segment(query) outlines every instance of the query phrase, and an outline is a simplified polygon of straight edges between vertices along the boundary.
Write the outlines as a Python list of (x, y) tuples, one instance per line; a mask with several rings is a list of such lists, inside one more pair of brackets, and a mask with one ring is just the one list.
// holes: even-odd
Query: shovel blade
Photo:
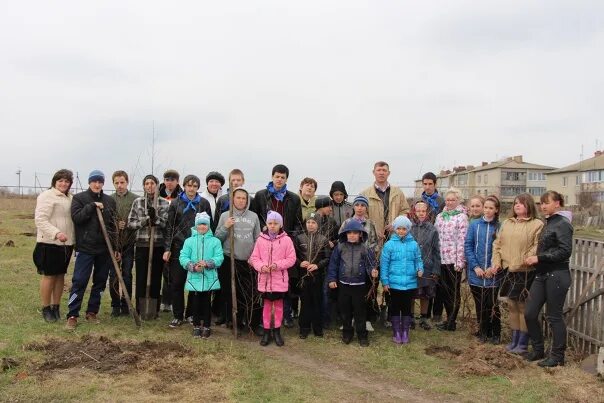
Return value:
[(140, 302), (141, 312), (141, 319), (146, 320), (154, 320), (157, 316), (157, 299), (153, 298), (142, 298)]

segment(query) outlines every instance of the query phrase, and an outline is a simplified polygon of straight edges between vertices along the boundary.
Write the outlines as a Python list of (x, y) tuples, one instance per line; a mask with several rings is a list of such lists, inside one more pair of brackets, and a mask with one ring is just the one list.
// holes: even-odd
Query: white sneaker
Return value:
[(366, 321), (366, 330), (369, 332), (374, 332), (374, 329), (370, 321)]

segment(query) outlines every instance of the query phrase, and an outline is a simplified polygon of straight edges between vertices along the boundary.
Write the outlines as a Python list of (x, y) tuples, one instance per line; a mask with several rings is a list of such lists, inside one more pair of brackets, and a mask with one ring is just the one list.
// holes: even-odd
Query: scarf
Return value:
[(281, 202), (283, 202), (283, 200), (287, 192), (287, 185), (284, 185), (280, 190), (276, 190), (274, 187), (272, 180), (271, 182), (269, 182), (266, 188), (271, 195), (273, 197), (277, 200)]
[(439, 204), (437, 198), (438, 200), (439, 195), (437, 191), (436, 191), (431, 195), (427, 195), (424, 191), (421, 196), (423, 201), (425, 201), (430, 207), (433, 212), (433, 213), (437, 213), (439, 208)]
[(449, 221), (452, 217), (457, 215), (461, 213), (461, 211), (456, 209), (452, 210), (443, 210), (441, 213), (441, 215), (444, 221)]
[(187, 203), (187, 205), (183, 211), (183, 215), (184, 214), (190, 209), (196, 212), (197, 208), (196, 206), (200, 203), (201, 199), (200, 195), (196, 194), (194, 199), (190, 200), (187, 196), (185, 192), (183, 192), (179, 195), (180, 199)]

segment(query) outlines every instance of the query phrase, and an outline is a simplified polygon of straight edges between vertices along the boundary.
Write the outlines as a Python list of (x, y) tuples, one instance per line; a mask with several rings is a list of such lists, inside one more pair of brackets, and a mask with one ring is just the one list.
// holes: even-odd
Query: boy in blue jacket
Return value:
[(366, 323), (366, 307), (365, 298), (366, 290), (365, 283), (368, 278), (378, 278), (378, 273), (374, 251), (367, 248), (364, 243), (367, 237), (367, 231), (360, 222), (353, 220), (346, 224), (339, 234), (339, 241), (332, 253), (330, 260), (327, 281), (330, 289), (338, 289), (338, 307), (342, 316), (343, 326), (342, 341), (346, 344), (350, 343), (354, 334), (352, 323), (353, 316), (358, 339), (360, 346), (365, 347), (369, 345)]
[(409, 331), (412, 319), (411, 311), (413, 300), (417, 290), (418, 284), (417, 278), (423, 276), (423, 263), (419, 246), (410, 233), (412, 222), (405, 216), (398, 216), (392, 223), (394, 232), (382, 250), (380, 264), (380, 278), (383, 285), (384, 292), (391, 294), (389, 309), (393, 332), (393, 342), (397, 344), (407, 344), (409, 340)]

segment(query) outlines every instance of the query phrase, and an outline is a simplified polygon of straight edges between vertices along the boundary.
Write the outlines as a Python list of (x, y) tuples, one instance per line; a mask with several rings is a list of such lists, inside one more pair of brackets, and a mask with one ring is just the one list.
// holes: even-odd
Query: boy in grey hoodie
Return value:
[[(261, 232), (260, 223), (257, 214), (249, 209), (250, 199), (248, 192), (241, 187), (234, 190), (233, 195), (233, 216), (227, 211), (221, 214), (216, 230), (215, 235), (222, 243), (225, 259), (219, 272), (219, 280), (223, 285), (221, 294), (223, 302), (220, 316), (225, 318), (226, 322), (230, 322), (232, 309), (231, 280), (231, 265), (230, 260), (232, 253), (235, 259), (237, 306), (238, 315), (237, 320), (239, 325), (246, 325), (252, 330), (256, 331), (260, 325), (261, 313), (257, 296), (255, 271), (250, 269), (247, 261), (251, 255), (256, 241)], [(233, 226), (234, 242), (234, 252), (230, 247), (230, 230)]]

